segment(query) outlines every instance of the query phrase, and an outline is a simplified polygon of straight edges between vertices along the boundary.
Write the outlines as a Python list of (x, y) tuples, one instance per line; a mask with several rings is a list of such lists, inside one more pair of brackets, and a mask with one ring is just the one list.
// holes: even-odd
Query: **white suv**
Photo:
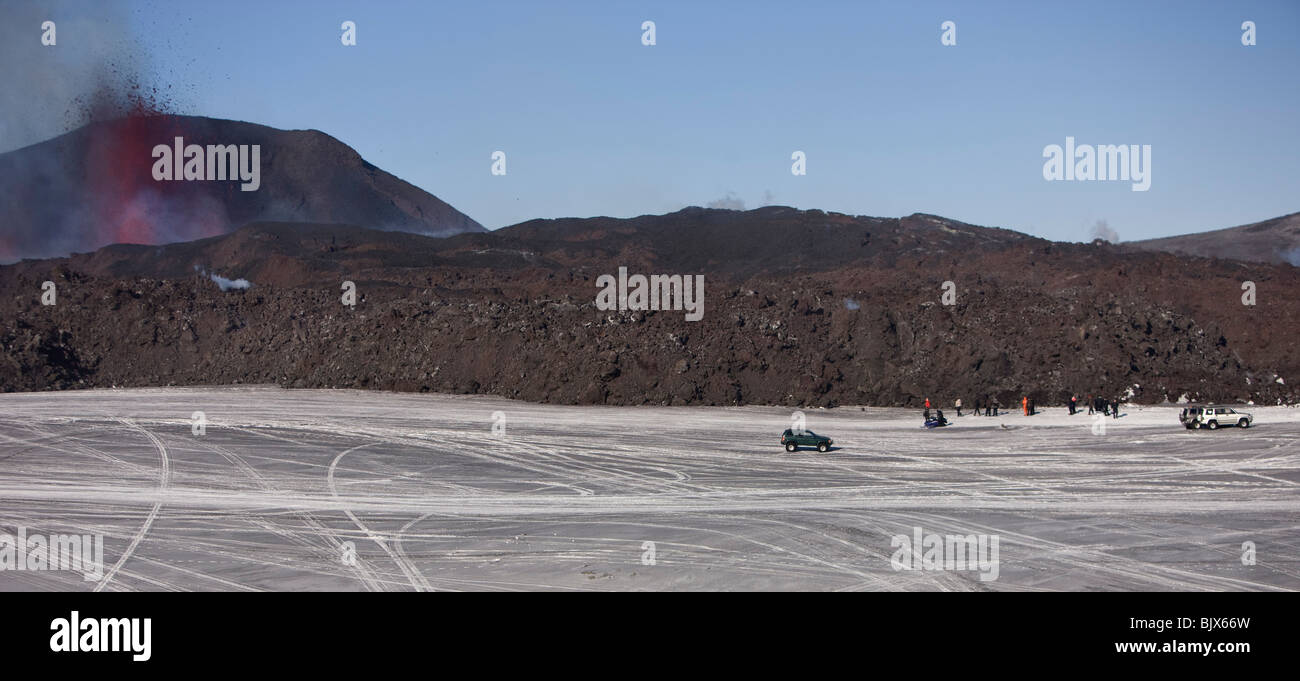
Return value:
[(1246, 429), (1253, 423), (1253, 417), (1250, 413), (1238, 412), (1231, 408), (1220, 406), (1207, 406), (1205, 407), (1188, 407), (1183, 409), (1179, 419), (1187, 429), (1202, 428), (1213, 430), (1223, 426), (1238, 426)]

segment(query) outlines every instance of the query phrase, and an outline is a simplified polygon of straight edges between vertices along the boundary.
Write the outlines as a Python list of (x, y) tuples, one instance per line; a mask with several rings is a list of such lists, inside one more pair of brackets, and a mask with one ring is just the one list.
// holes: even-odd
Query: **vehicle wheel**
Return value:
[(1186, 424), (1185, 427), (1186, 429), (1191, 430), (1195, 427), (1194, 424)]
[(820, 443), (817, 447), (818, 451), (824, 453), (828, 451), (828, 445), (824, 443)]
[(1244, 419), (1239, 420), (1238, 426), (1242, 428), (1248, 428), (1250, 425), (1249, 419)]
[(787, 453), (788, 452), (792, 452), (796, 451), (797, 447), (794, 443), (789, 443), (785, 445)]
[(1215, 430), (1218, 426), (1217, 421), (1212, 421), (1208, 422), (1207, 427), (1211, 430)]

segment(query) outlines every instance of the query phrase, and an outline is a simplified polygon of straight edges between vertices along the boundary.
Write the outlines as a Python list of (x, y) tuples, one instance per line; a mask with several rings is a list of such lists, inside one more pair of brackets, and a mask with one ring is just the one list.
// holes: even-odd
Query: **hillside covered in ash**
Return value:
[[(661, 216), (530, 221), (500, 230), (439, 238), (335, 224), (255, 222), (229, 234), (165, 246), (114, 245), (86, 254), (0, 266), (0, 389), (11, 391), (103, 387), (249, 383), (488, 394), (542, 402), (608, 404), (919, 405), (926, 397), (943, 405), (993, 394), (1008, 406), (1027, 394), (1043, 406), (1093, 392), (1152, 404), (1167, 400), (1294, 402), (1297, 398), (1300, 269), (1287, 264), (1256, 263), (1132, 250), (1104, 243), (1066, 244), (921, 214), (896, 220), (771, 207), (746, 212), (692, 208)], [(616, 275), (622, 266), (630, 273), (704, 275), (703, 318), (692, 323), (682, 310), (600, 310), (595, 303), (600, 275)], [(57, 304), (41, 305), (42, 282), (56, 283)], [(343, 281), (356, 284), (356, 307), (341, 304)], [(1243, 305), (1243, 281), (1254, 283), (1255, 305)], [(944, 304), (945, 282), (952, 282), (953, 304)]]
[(1161, 251), (1184, 255), (1275, 263), (1287, 263), (1300, 267), (1300, 212), (1246, 225), (1190, 234), (1128, 242), (1123, 243), (1125, 247), (1152, 251)]

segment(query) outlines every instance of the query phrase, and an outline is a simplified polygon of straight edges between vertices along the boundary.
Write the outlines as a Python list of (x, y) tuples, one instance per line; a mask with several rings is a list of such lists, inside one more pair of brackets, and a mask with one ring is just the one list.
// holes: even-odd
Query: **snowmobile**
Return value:
[(923, 427), (930, 429), (949, 425), (948, 420), (943, 415), (942, 411), (938, 409), (934, 416), (929, 415), (928, 410), (927, 411)]

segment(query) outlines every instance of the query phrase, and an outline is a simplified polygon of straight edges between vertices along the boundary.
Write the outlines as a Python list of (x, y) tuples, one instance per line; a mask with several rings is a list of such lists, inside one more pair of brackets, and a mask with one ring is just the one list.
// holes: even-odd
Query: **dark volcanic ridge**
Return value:
[[(746, 212), (692, 208), (662, 216), (531, 221), (493, 232), (434, 238), (334, 224), (255, 223), (224, 236), (157, 247), (116, 245), (78, 256), (0, 267), (0, 389), (9, 390), (245, 383), (491, 394), (540, 402), (611, 404), (917, 405), (927, 397), (942, 404), (994, 394), (1007, 406), (1027, 394), (1044, 406), (1093, 392), (1148, 403), (1185, 399), (1293, 403), (1300, 364), (1294, 333), (1300, 326), (1300, 268), (1136, 251), (1103, 243), (1063, 244), (921, 214), (894, 220), (771, 207)], [(704, 318), (688, 323), (682, 311), (601, 311), (595, 307), (596, 279), (621, 267), (642, 274), (704, 274), (706, 282)], [(340, 304), (342, 281), (358, 285), (355, 309)], [(40, 305), (41, 283), (57, 283), (57, 305)], [(249, 288), (221, 290), (211, 275), (249, 281)], [(1242, 305), (1242, 281), (1256, 283), (1257, 305)], [(940, 304), (945, 280), (956, 284), (956, 305)]]
[[(438, 237), (485, 230), (481, 225), (436, 197), (368, 163), (355, 150), (316, 129), (287, 131), (244, 122), (179, 115), (135, 115), (89, 124), (59, 137), (0, 155), (0, 213), (6, 217), (0, 236), (0, 262), (89, 251), (111, 244), (161, 244), (221, 235), (254, 221), (339, 222), (386, 230), (398, 230)], [(236, 180), (158, 181), (153, 176), (155, 145), (172, 145), (178, 136), (188, 145), (259, 145), (260, 188), (243, 192)]]

